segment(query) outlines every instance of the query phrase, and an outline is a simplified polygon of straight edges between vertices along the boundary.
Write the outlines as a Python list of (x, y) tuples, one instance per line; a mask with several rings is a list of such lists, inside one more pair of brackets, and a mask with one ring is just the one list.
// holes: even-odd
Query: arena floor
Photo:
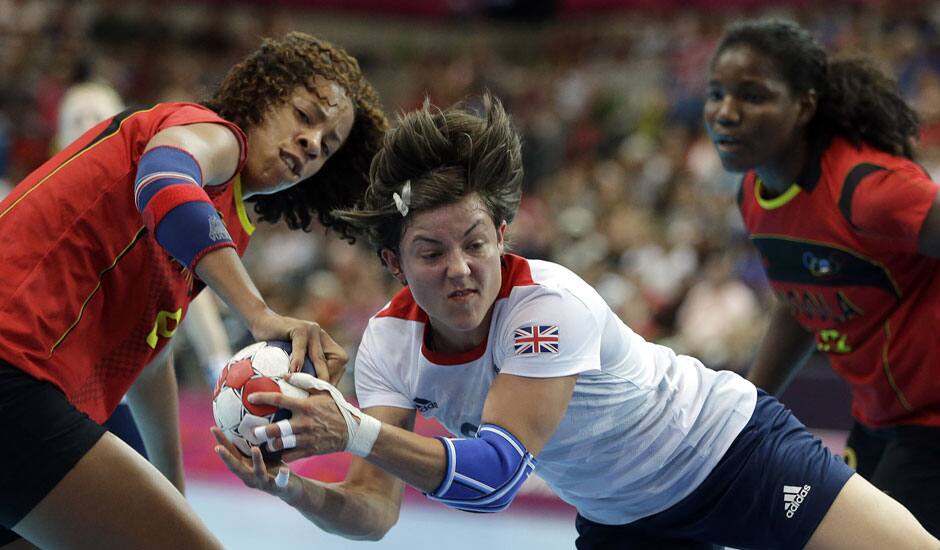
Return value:
[[(362, 549), (372, 547), (394, 550), (419, 550), (442, 547), (452, 550), (499, 550), (510, 548), (549, 550), (572, 550), (576, 536), (573, 510), (554, 506), (527, 505), (515, 506), (500, 514), (471, 514), (448, 509), (436, 503), (420, 501), (420, 497), (405, 498), (399, 524), (379, 543), (352, 541), (323, 532), (281, 501), (265, 494), (242, 487), (232, 480), (209, 480), (202, 478), (191, 479), (187, 483), (188, 498), (198, 514), (229, 550), (322, 548), (333, 550)], [(844, 431), (811, 430), (834, 451), (840, 452), (845, 438)]]
[(573, 513), (556, 511), (512, 510), (493, 515), (473, 514), (447, 509), (440, 505), (405, 500), (399, 524), (379, 543), (352, 541), (325, 533), (310, 523), (297, 512), (277, 499), (262, 493), (225, 483), (190, 480), (187, 487), (188, 498), (200, 516), (229, 550), (256, 550), (260, 548), (345, 550), (375, 547), (392, 550), (419, 550), (444, 547), (450, 550), (498, 550), (512, 548), (551, 550), (569, 550), (574, 548), (575, 531)]
[[(181, 431), (187, 480), (187, 496), (197, 513), (229, 550), (255, 550), (259, 548), (344, 550), (374, 547), (393, 550), (423, 550), (431, 548), (446, 548), (450, 550), (501, 550), (511, 548), (547, 550), (572, 550), (575, 541), (574, 509), (554, 497), (541, 480), (534, 475), (508, 510), (497, 514), (474, 514), (453, 510), (427, 500), (411, 488), (406, 489), (400, 521), (380, 543), (352, 541), (323, 532), (290, 507), (272, 496), (244, 487), (236, 477), (227, 471), (213, 451), (214, 443), (207, 430), (213, 422), (206, 395), (181, 392)], [(292, 463), (295, 472), (329, 482), (343, 479), (350, 457), (345, 452)], [(846, 436), (845, 431), (811, 429), (833, 452), (841, 453)], [(441, 428), (420, 418), (416, 430), (427, 435), (439, 435)]]

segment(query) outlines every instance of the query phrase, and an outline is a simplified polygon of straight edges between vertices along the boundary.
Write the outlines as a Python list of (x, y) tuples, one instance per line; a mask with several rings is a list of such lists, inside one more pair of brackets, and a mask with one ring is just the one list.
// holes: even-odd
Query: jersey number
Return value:
[[(173, 336), (178, 328), (182, 315), (181, 307), (174, 312), (162, 311), (158, 312), (152, 331), (147, 336), (146, 341), (149, 347), (155, 350), (160, 337), (169, 338)], [(168, 320), (174, 321), (172, 330), (168, 328)]]
[(847, 335), (835, 330), (828, 329), (819, 331), (818, 335), (817, 348), (819, 351), (843, 354), (851, 352), (852, 348), (846, 343)]

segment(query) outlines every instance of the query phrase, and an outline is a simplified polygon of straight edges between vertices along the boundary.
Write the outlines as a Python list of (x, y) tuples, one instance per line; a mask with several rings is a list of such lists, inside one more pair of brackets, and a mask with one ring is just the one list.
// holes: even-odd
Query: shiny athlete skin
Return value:
[(766, 186), (778, 194), (785, 191), (800, 172), (807, 156), (808, 143), (802, 137), (802, 130), (815, 112), (816, 98), (814, 93), (797, 97), (778, 73), (772, 61), (745, 46), (728, 48), (715, 59), (707, 87), (707, 95), (704, 110), (707, 129), (725, 169), (734, 172), (756, 169)]
[[(704, 113), (706, 128), (725, 169), (732, 172), (756, 171), (767, 190), (776, 196), (786, 191), (799, 174), (807, 160), (809, 152), (809, 142), (805, 134), (806, 125), (815, 113), (818, 99), (814, 90), (801, 95), (795, 94), (774, 66), (773, 60), (744, 45), (729, 47), (714, 60), (708, 82)], [(919, 251), (924, 254), (940, 258), (940, 206), (935, 202), (926, 218), (919, 236)]]
[[(784, 199), (800, 189), (804, 228), (794, 234), (783, 229), (780, 238), (842, 247), (879, 270), (903, 274), (927, 272), (940, 254), (940, 193), (912, 158), (919, 129), (915, 114), (898, 93), (894, 83), (864, 58), (830, 58), (807, 32), (790, 22), (753, 20), (728, 29), (710, 65), (704, 111), (705, 126), (724, 167), (730, 172), (754, 172), (759, 184), (745, 190), (763, 200)], [(873, 321), (885, 324), (879, 333), (849, 344), (868, 347), (885, 333), (891, 337), (882, 349), (830, 357), (840, 374), (853, 385), (853, 412), (857, 420), (847, 443), (846, 461), (909, 508), (935, 536), (940, 530), (935, 496), (938, 477), (932, 474), (940, 448), (936, 443), (937, 424), (929, 368), (936, 365), (935, 345), (920, 319), (931, 319), (935, 293), (928, 278), (908, 281), (901, 296), (878, 299), (878, 290), (866, 292), (844, 286), (816, 287), (821, 292), (844, 292), (854, 300), (868, 300)], [(770, 325), (760, 346), (748, 379), (771, 393), (782, 393), (790, 378), (818, 346), (813, 321), (780, 300), (770, 315)], [(754, 223), (758, 234), (777, 233), (774, 214), (755, 204), (753, 197), (742, 206), (746, 223)], [(874, 166), (878, 175), (848, 183), (853, 171), (834, 168), (851, 163), (857, 167)], [(828, 202), (802, 182), (818, 180), (832, 190)], [(875, 241), (881, 236), (898, 239), (898, 246), (886, 254)], [(909, 403), (894, 381), (903, 376), (913, 403)], [(804, 178), (824, 158), (829, 172)], [(830, 331), (853, 331), (858, 327), (837, 320)], [(860, 230), (846, 212), (864, 215), (867, 226)], [(909, 235), (903, 240), (885, 228), (894, 223)], [(855, 198), (843, 202), (848, 187)], [(790, 283), (777, 281), (779, 288), (788, 289)], [(785, 262), (785, 256), (765, 258)], [(873, 365), (867, 372), (860, 365)]]
[[(231, 195), (238, 186), (237, 171), (246, 195), (267, 195), (284, 189), (291, 196), (284, 204), (255, 208), (267, 222), (284, 218), (293, 229), (308, 227), (311, 219), (350, 199), (333, 188), (341, 185), (346, 195), (356, 195), (358, 179), (365, 183), (364, 170), (386, 124), (374, 90), (361, 74), (357, 62), (344, 51), (314, 37), (291, 32), (282, 39), (265, 40), (259, 49), (235, 66), (206, 105), (164, 104), (159, 109), (202, 110), (203, 116), (177, 117), (173, 124), (153, 124), (128, 138), (135, 143), (147, 145), (127, 151), (119, 147), (108, 149), (110, 157), (89, 154), (83, 158), (107, 167), (118, 166), (121, 177), (108, 183), (133, 194), (134, 172), (143, 152), (162, 145), (183, 149), (197, 161), (204, 186), (231, 184), (221, 191)], [(221, 546), (190, 509), (180, 491), (155, 468), (107, 432), (89, 446), (81, 448), (74, 461), (60, 461), (57, 465), (68, 466), (48, 474), (51, 488), (34, 492), (41, 500), (10, 526), (15, 532), (39, 546), (100, 546), (102, 540), (115, 547), (158, 548), (216, 548)], [(320, 376), (337, 382), (345, 367), (346, 353), (314, 322), (282, 316), (270, 309), (245, 271), (236, 251), (226, 247), (209, 251), (195, 264), (194, 272), (242, 317), (255, 339), (290, 339), (293, 344), (292, 363), (298, 367), (309, 354)], [(146, 364), (129, 365), (150, 388), (176, 388), (165, 352)], [(96, 182), (76, 179), (75, 195), (96, 197)], [(3, 462), (17, 472), (28, 471), (23, 456)], [(163, 402), (176, 404), (174, 392), (154, 392)], [(174, 290), (186, 270), (170, 269)], [(139, 214), (131, 210), (118, 213), (140, 225)], [(288, 73), (270, 63), (272, 59), (290, 64)], [(240, 136), (243, 131), (248, 142), (244, 151)], [(95, 424), (86, 417), (79, 427)], [(124, 280), (132, 279), (133, 273), (124, 273)], [(332, 226), (345, 235), (342, 226)]]
[(353, 106), (345, 91), (338, 84), (316, 76), (312, 92), (303, 87), (296, 89), (287, 102), (275, 107), (262, 124), (248, 131), (248, 145), (250, 153), (258, 150), (259, 154), (250, 154), (242, 174), (246, 197), (255, 194), (271, 194), (290, 187), (316, 173), (348, 137), (354, 121), (354, 111)]
[[(248, 194), (272, 193), (293, 185), (318, 171), (329, 156), (329, 148), (342, 145), (349, 133), (353, 107), (334, 83), (317, 83), (323, 94), (338, 104), (315, 112), (313, 106), (317, 99), (304, 88), (298, 88), (291, 94), (289, 102), (272, 108), (264, 123), (247, 133), (249, 143), (256, 145), (249, 152), (243, 179)], [(15, 526), (15, 530), (29, 540), (52, 545), (56, 539), (49, 522), (61, 523), (64, 510), (75, 510), (74, 495), (87, 494), (102, 481), (95, 481), (97, 465), (108, 463), (112, 473), (110, 479), (133, 483), (137, 491), (140, 479), (150, 477), (160, 486), (161, 496), (150, 500), (151, 518), (154, 525), (166, 520), (188, 528), (177, 530), (178, 541), (189, 547), (214, 547), (213, 537), (195, 520), (175, 516), (189, 509), (182, 496), (153, 468), (111, 434), (106, 434), (43, 500)], [(196, 274), (242, 316), (255, 340), (284, 339), (293, 341), (292, 363), (303, 361), (304, 354), (309, 354), (325, 378), (336, 379), (341, 373), (347, 359), (346, 353), (316, 323), (282, 316), (269, 309), (248, 275), (234, 248), (222, 248), (207, 253), (196, 266)], [(235, 174), (240, 145), (231, 131), (218, 124), (200, 123), (168, 128), (155, 135), (146, 147), (171, 146), (187, 150), (200, 163), (206, 186), (224, 184)], [(93, 539), (92, 534), (108, 528), (110, 540), (122, 540), (120, 523), (103, 526), (87, 517), (66, 536), (71, 540), (82, 533)], [(99, 510), (93, 513), (97, 517), (121, 517), (117, 509), (102, 515)], [(137, 545), (142, 530), (130, 535)], [(162, 355), (153, 364), (168, 365)], [(124, 512), (133, 512), (134, 508), (124, 507)]]
[[(248, 154), (241, 177), (245, 197), (260, 194), (272, 194), (289, 188), (317, 173), (328, 159), (347, 139), (353, 123), (353, 107), (344, 90), (335, 83), (317, 77), (313, 93), (305, 87), (297, 87), (285, 102), (271, 107), (262, 123), (247, 130)], [(303, 360), (304, 343), (309, 343), (307, 351), (318, 365), (317, 372), (324, 377), (336, 377), (336, 365), (331, 372), (322, 359), (327, 355), (334, 366), (346, 353), (332, 342), (324, 342), (329, 348), (325, 355), (320, 339), (321, 331), (315, 324), (276, 315), (264, 306), (234, 251), (226, 249), (207, 254), (196, 267), (197, 274), (225, 300), (238, 300), (239, 306), (234, 307), (245, 319), (255, 339), (260, 340), (282, 338), (286, 335), (295, 342), (295, 350), (291, 357), (292, 368), (298, 369)], [(222, 184), (230, 179), (236, 170), (239, 145), (233, 133), (218, 124), (195, 124), (168, 128), (151, 138), (146, 150), (161, 146), (179, 147), (190, 152), (200, 162), (207, 186)]]
[[(428, 314), (435, 329), (431, 334), (435, 345), (441, 351), (453, 353), (466, 351), (474, 348), (486, 337), (492, 312), (492, 306), (501, 287), (500, 259), (504, 246), (504, 236), (507, 224), (503, 223), (495, 229), (484, 206), (477, 201), (464, 201), (450, 209), (436, 210), (415, 218), (412, 224), (406, 229), (398, 255), (387, 249), (382, 251), (382, 258), (401, 282), (410, 284), (416, 301)], [(459, 255), (464, 255), (468, 261), (454, 261)]]

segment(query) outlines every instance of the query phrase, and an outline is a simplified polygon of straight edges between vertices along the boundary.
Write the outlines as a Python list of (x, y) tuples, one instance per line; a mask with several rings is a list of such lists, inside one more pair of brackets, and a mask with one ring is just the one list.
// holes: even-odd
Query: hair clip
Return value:
[(402, 217), (406, 217), (409, 211), (411, 199), (411, 183), (408, 179), (402, 187), (401, 196), (396, 192), (393, 193), (393, 198), (395, 205)]

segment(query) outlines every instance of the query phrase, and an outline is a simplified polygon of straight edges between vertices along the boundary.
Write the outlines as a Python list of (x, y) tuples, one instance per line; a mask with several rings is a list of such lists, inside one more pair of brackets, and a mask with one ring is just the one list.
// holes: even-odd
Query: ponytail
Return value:
[(883, 151), (909, 158), (913, 158), (913, 147), (919, 131), (919, 122), (916, 114), (900, 95), (895, 81), (878, 69), (869, 59), (861, 57), (839, 57), (831, 60), (828, 66), (824, 89), (820, 95), (816, 114), (808, 129), (811, 136), (824, 137), (827, 141), (834, 135), (842, 136), (859, 147), (863, 142)]

